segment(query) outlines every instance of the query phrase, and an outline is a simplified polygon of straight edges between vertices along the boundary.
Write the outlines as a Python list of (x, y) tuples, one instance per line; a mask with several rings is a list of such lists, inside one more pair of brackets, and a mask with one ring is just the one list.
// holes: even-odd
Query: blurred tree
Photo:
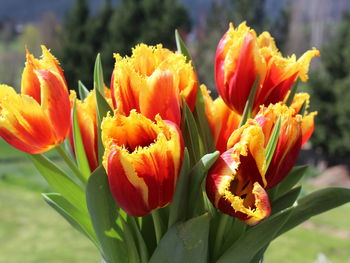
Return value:
[(36, 57), (41, 55), (41, 50), (40, 45), (42, 44), (41, 39), (40, 31), (38, 29), (36, 25), (29, 23), (24, 26), (24, 27), (23, 31), (21, 35), (19, 35), (19, 39), (21, 43), (22, 48), (23, 47), (27, 46), (31, 53), (35, 55)]
[(268, 30), (268, 26), (270, 22), (269, 18), (265, 11), (265, 6), (266, 0), (228, 0), (227, 6), (228, 14), (229, 21), (232, 21), (236, 25), (240, 24), (241, 22), (246, 21), (249, 26), (255, 29), (259, 35), (263, 31)]
[(105, 5), (95, 17), (89, 17), (89, 9), (86, 0), (76, 0), (75, 4), (67, 17), (64, 27), (64, 37), (62, 54), (61, 59), (67, 80), (71, 88), (76, 88), (77, 81), (81, 80), (87, 87), (92, 88), (92, 75), (95, 57), (99, 51), (101, 54), (105, 78), (105, 82), (108, 82), (113, 69), (114, 62), (113, 53), (119, 53), (123, 55), (131, 54), (131, 48), (139, 43), (154, 44), (162, 43), (166, 47), (171, 48), (175, 47), (174, 31), (176, 28), (188, 32), (190, 29), (190, 18), (185, 8), (176, 0), (121, 0), (117, 7), (113, 8), (110, 0), (105, 0)]
[(55, 53), (57, 49), (57, 51), (61, 49), (61, 46), (60, 35), (62, 32), (62, 28), (61, 24), (54, 13), (50, 11), (51, 12), (45, 12), (42, 17), (38, 25), (40, 33), (41, 41), (41, 43), (46, 45), (49, 48)]
[(100, 10), (96, 16), (90, 21), (90, 33), (88, 36), (88, 42), (91, 44), (93, 53), (91, 55), (91, 62), (93, 66), (97, 53), (101, 53), (101, 58), (104, 70), (104, 78), (106, 82), (109, 79), (111, 74), (113, 63), (113, 54), (106, 52), (105, 47), (111, 40), (110, 35), (111, 37), (111, 32), (109, 29), (109, 24), (114, 10), (111, 4), (111, 0), (105, 0), (104, 5)]
[(273, 20), (268, 23), (270, 23), (269, 30), (270, 30), (272, 35), (275, 39), (276, 44), (278, 48), (282, 53), (286, 52), (286, 44), (290, 29), (291, 13), (291, 2), (287, 2), (281, 9), (276, 18)]
[(109, 30), (111, 38), (105, 49), (108, 54), (119, 53), (122, 55), (130, 55), (132, 47), (139, 43), (145, 43), (151, 45), (162, 43), (166, 48), (175, 49), (174, 29), (178, 29), (186, 32), (190, 32), (190, 19), (187, 10), (176, 0), (121, 0), (114, 12), (109, 25)]
[(88, 87), (92, 87), (92, 74), (94, 65), (91, 62), (93, 52), (91, 43), (89, 41), (91, 30), (90, 25), (89, 8), (86, 0), (76, 0), (72, 8), (68, 14), (64, 22), (62, 38), (62, 52), (60, 57), (60, 61), (65, 72), (65, 76), (68, 83), (69, 89), (75, 89), (77, 85), (77, 81), (80, 80)]
[(339, 28), (337, 38), (333, 39), (321, 51), (322, 66), (311, 74), (309, 84), (312, 95), (312, 105), (318, 112), (316, 119), (316, 128), (312, 138), (313, 146), (321, 151), (325, 156), (331, 165), (347, 162), (349, 164), (348, 157), (350, 153), (350, 103), (350, 92), (349, 88), (350, 84), (350, 14), (349, 12), (344, 15), (344, 19)]

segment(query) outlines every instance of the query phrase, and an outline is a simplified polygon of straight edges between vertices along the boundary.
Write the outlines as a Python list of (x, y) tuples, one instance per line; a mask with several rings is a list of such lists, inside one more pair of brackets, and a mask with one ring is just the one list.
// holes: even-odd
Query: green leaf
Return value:
[(239, 126), (239, 127), (243, 126), (246, 122), (251, 116), (252, 109), (253, 109), (256, 92), (259, 85), (259, 75), (257, 75), (249, 94), (248, 99), (246, 102), (244, 110), (242, 116)]
[(278, 235), (282, 234), (307, 220), (313, 216), (317, 215), (334, 208), (342, 205), (350, 201), (350, 189), (337, 187), (333, 187), (331, 188), (327, 188), (316, 191), (302, 198), (297, 201), (297, 205), (293, 208), (291, 216), (281, 229), (278, 231)]
[(255, 226), (250, 228), (247, 232), (236, 241), (219, 259), (216, 263), (229, 263), (238, 262), (236, 263), (250, 262), (259, 251), (270, 242), (274, 239), (276, 235), (283, 225), (288, 219), (291, 213), (291, 209), (287, 209), (267, 219)]
[(272, 159), (276, 148), (280, 133), (281, 125), (281, 118), (280, 115), (274, 127), (267, 145), (266, 148), (265, 152), (266, 154), (266, 167), (268, 168)]
[(184, 42), (181, 38), (178, 32), (178, 30), (175, 30), (175, 37), (177, 48), (178, 51), (186, 57), (186, 62), (192, 61), (191, 55), (190, 54)]
[(86, 154), (82, 138), (80, 128), (78, 122), (76, 107), (76, 101), (74, 101), (73, 108), (73, 114), (72, 118), (73, 126), (73, 138), (75, 154), (77, 162), (79, 169), (83, 175), (87, 178), (89, 177), (91, 172), (90, 169), (88, 160)]
[(91, 175), (89, 178), (86, 189), (86, 197), (88, 209), (93, 226), (101, 247), (103, 256), (108, 263), (120, 262), (121, 263), (128, 262), (127, 258), (128, 258), (124, 242), (105, 234), (114, 229), (118, 232), (118, 226), (116, 222), (118, 215), (118, 208), (110, 192), (108, 180), (107, 176), (103, 167), (99, 166)]
[(125, 245), (127, 250), (129, 261), (126, 262), (133, 263), (140, 263), (140, 259), (136, 244), (131, 230), (129, 226), (126, 222), (124, 218), (121, 215), (119, 218), (123, 228), (124, 233), (124, 237)]
[(96, 58), (94, 69), (94, 85), (96, 104), (97, 125), (98, 129), (97, 128), (98, 136), (98, 147), (99, 165), (100, 163), (101, 165), (104, 152), (104, 149), (101, 137), (101, 123), (103, 119), (103, 117), (106, 117), (108, 112), (114, 113), (112, 109), (107, 102), (105, 98), (104, 87), (103, 75), (103, 71), (101, 61), (100, 54), (98, 54)]
[(308, 166), (297, 166), (292, 169), (292, 170), (288, 175), (287, 177), (283, 179), (283, 181), (276, 186), (277, 188), (277, 197), (285, 194), (286, 193), (300, 181), (303, 177), (308, 168)]
[(300, 110), (298, 114), (301, 114), (299, 115), (304, 116), (306, 112), (307, 104), (307, 103), (305, 100), (304, 103), (302, 105)]
[(87, 237), (95, 244), (97, 248), (99, 248), (99, 244), (97, 240), (96, 235), (93, 229), (88, 213), (84, 213), (72, 205), (58, 193), (43, 193), (42, 195), (45, 201), (60, 214), (77, 230), (82, 233)]
[(100, 93), (104, 98), (104, 88), (103, 71), (102, 66), (100, 53), (99, 53), (96, 58), (94, 68), (94, 88), (95, 90), (100, 92)]
[(228, 225), (227, 230), (225, 233), (225, 235), (222, 246), (221, 253), (225, 251), (235, 242), (245, 233), (247, 226), (247, 225), (238, 219), (236, 218), (232, 218), (231, 220), (231, 224)]
[(178, 181), (177, 182), (173, 199), (170, 205), (169, 219), (168, 224), (168, 228), (180, 220), (183, 220), (185, 217), (187, 201), (188, 187), (189, 179), (188, 175), (190, 166), (189, 154), (187, 148), (185, 148), (183, 161)]
[(302, 188), (301, 186), (294, 188), (282, 196), (278, 198), (272, 202), (272, 214), (275, 214), (291, 206), (292, 206), (299, 196), (300, 193)]
[(80, 100), (82, 100), (82, 101), (88, 96), (89, 92), (89, 91), (81, 81), (79, 79), (78, 84), (78, 88)]
[(27, 154), (35, 166), (41, 174), (46, 180), (53, 189), (59, 193), (69, 202), (78, 209), (82, 211), (87, 211), (85, 196), (83, 189), (79, 186), (71, 179), (56, 165), (46, 157), (40, 154)]
[(209, 217), (208, 214), (204, 214), (204, 215), (191, 219), (183, 223), (179, 223), (174, 225), (165, 233), (149, 262), (152, 263), (170, 263), (179, 262), (183, 263), (202, 262), (207, 262), (208, 250)]
[(194, 165), (200, 158), (203, 155), (201, 149), (203, 149), (202, 141), (201, 141), (196, 123), (191, 111), (188, 106), (185, 100), (183, 98), (183, 107), (181, 129), (185, 143), (186, 147), (188, 147), (191, 164)]
[(287, 99), (286, 104), (289, 108), (290, 107), (292, 103), (296, 93), (297, 88), (299, 84), (299, 77), (290, 91), (289, 95)]
[(201, 197), (200, 195), (201, 193), (201, 185), (208, 171), (215, 162), (221, 153), (219, 151), (215, 151), (214, 153), (204, 155), (197, 163), (193, 168), (190, 174), (189, 190), (189, 196), (187, 200), (188, 204), (189, 204), (188, 209), (189, 207), (189, 215), (193, 215), (194, 213), (196, 204), (198, 203)]
[(194, 112), (194, 117), (196, 121), (198, 129), (199, 129), (199, 133), (205, 148), (205, 153), (215, 152), (215, 147), (214, 142), (213, 135), (211, 131), (205, 111), (205, 108), (203, 95), (200, 89), (198, 89), (197, 94), (195, 111)]
[(149, 259), (147, 247), (145, 241), (142, 236), (139, 228), (136, 222), (134, 217), (129, 216), (128, 218), (128, 222), (130, 222), (131, 228), (133, 231), (134, 235), (136, 238), (138, 246), (138, 250), (140, 255), (141, 263), (148, 263), (148, 257)]
[(107, 102), (105, 98), (103, 96), (98, 90), (95, 90), (96, 94), (96, 99), (97, 111), (98, 123), (99, 127), (104, 117), (106, 117), (108, 112), (114, 113), (113, 112), (113, 110)]
[(153, 222), (152, 215), (148, 214), (150, 215), (148, 215), (141, 217), (138, 218), (139, 223), (140, 227), (140, 230), (145, 241), (148, 251), (154, 251), (157, 245), (156, 240), (154, 226)]

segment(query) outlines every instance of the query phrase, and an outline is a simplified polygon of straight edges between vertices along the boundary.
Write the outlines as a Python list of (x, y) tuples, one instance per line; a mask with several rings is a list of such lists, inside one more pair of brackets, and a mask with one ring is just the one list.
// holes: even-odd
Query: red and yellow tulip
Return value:
[(319, 56), (319, 51), (315, 49), (308, 51), (297, 60), (295, 55), (286, 58), (281, 55), (276, 46), (274, 40), (268, 32), (263, 32), (261, 35), (257, 36), (255, 31), (251, 29), (243, 23), (236, 28), (231, 24), (229, 29), (222, 38), (218, 45), (215, 60), (215, 78), (218, 91), (220, 95), (228, 106), (240, 114), (242, 114), (251, 89), (256, 78), (259, 76), (259, 83), (254, 102), (253, 111), (254, 116), (259, 110), (261, 104), (267, 106), (271, 103), (274, 104), (283, 100), (290, 89), (292, 84), (298, 77), (303, 81), (309, 79), (307, 75), (311, 59), (315, 56)]
[(233, 146), (222, 154), (210, 170), (207, 177), (206, 184), (206, 190), (208, 197), (215, 207), (224, 213), (238, 218), (247, 224), (254, 225), (258, 223), (270, 215), (271, 209), (268, 195), (264, 189), (266, 185), (266, 167), (264, 141), (264, 135), (261, 127), (255, 120), (250, 121), (234, 132), (231, 137), (231, 142)]
[[(301, 115), (296, 115), (294, 109), (279, 103), (266, 107), (262, 107), (255, 119), (251, 119), (244, 125), (232, 133), (227, 143), (227, 151), (224, 152), (208, 173), (207, 180), (207, 194), (209, 198), (216, 207), (225, 213), (238, 218), (249, 225), (253, 225), (259, 222), (265, 218), (270, 214), (270, 206), (268, 197), (265, 191), (272, 188), (282, 181), (288, 174), (292, 168), (299, 154), (302, 143), (302, 123), (303, 119)], [(268, 168), (266, 157), (266, 148), (279, 117), (281, 118), (281, 126), (276, 148)]]
[[(291, 170), (296, 161), (301, 149), (302, 143), (302, 126), (303, 118), (299, 115), (295, 115), (294, 109), (286, 106), (281, 103), (272, 104), (268, 107), (262, 107), (258, 114), (256, 115), (255, 119), (262, 128), (265, 139), (265, 146), (267, 145), (272, 133), (272, 132), (279, 117), (281, 118), (281, 126), (276, 148), (270, 164), (267, 171), (266, 176), (267, 185), (264, 187), (267, 189), (271, 189), (285, 178)], [(233, 143), (229, 138), (228, 147), (232, 147)]]
[(146, 215), (153, 210), (167, 205), (172, 199), (182, 161), (184, 147), (181, 133), (176, 124), (169, 121), (163, 121), (159, 115), (155, 116), (156, 122), (154, 122), (132, 109), (129, 116), (124, 116), (115, 111), (114, 116), (108, 116), (103, 120), (102, 127), (102, 138), (105, 149), (103, 164), (107, 172), (111, 191), (118, 205), (130, 215), (138, 217)]
[[(76, 102), (76, 111), (78, 123), (84, 147), (85, 152), (88, 160), (91, 171), (94, 171), (98, 166), (98, 135), (97, 131), (96, 110), (96, 104), (95, 95), (94, 91), (91, 91), (86, 98), (82, 101), (76, 98), (76, 93), (73, 91), (71, 91), (70, 98), (71, 102)], [(70, 138), (70, 142), (74, 152), (74, 143), (71, 129)]]
[(227, 106), (220, 96), (214, 100), (211, 98), (210, 93), (204, 85), (200, 86), (203, 95), (206, 115), (214, 138), (214, 142), (218, 151), (223, 152), (227, 150), (227, 142), (233, 131), (234, 131), (239, 127), (241, 116)]
[(190, 108), (194, 109), (197, 91), (197, 77), (191, 64), (186, 62), (186, 58), (181, 53), (174, 53), (160, 45), (154, 46), (149, 46), (141, 44), (132, 49), (132, 56), (123, 58), (119, 55), (115, 55), (116, 60), (111, 82), (111, 88), (113, 105), (121, 114), (128, 115), (133, 109), (149, 118), (153, 120), (158, 113), (164, 119), (169, 120), (177, 124), (180, 123), (181, 116), (180, 111), (181, 97), (184, 97)]
[(17, 94), (13, 88), (5, 85), (0, 85), (0, 136), (11, 145), (23, 151), (30, 153), (41, 153), (49, 150), (62, 142), (68, 134), (70, 125), (70, 104), (67, 86), (62, 70), (56, 58), (42, 45), (42, 59), (37, 59), (27, 51), (26, 60), (26, 64), (22, 76), (22, 81), (21, 94)]

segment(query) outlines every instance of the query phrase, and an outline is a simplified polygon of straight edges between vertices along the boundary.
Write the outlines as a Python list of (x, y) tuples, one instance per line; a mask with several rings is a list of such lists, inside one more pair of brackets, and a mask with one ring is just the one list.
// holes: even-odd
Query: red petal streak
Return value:
[(129, 214), (129, 215), (137, 217), (147, 215), (150, 211), (150, 209), (146, 203), (148, 201), (143, 199), (143, 196), (141, 186), (136, 186), (131, 183), (128, 178), (127, 173), (123, 166), (121, 162), (121, 152), (118, 148), (113, 148), (110, 152), (108, 158), (108, 168), (107, 168), (109, 183), (112, 194), (119, 206)]
[(148, 85), (142, 88), (140, 94), (140, 112), (150, 119), (154, 119), (158, 113), (162, 118), (162, 119), (169, 120), (179, 125), (181, 118), (180, 107), (178, 97), (178, 91), (174, 84), (173, 76), (170, 71), (164, 71), (156, 70), (152, 75), (147, 81)]
[(68, 134), (70, 126), (70, 110), (70, 102), (68, 92), (66, 87), (62, 79), (55, 74), (49, 71), (45, 70), (39, 70), (37, 72), (39, 79), (41, 83), (42, 95), (41, 100), (41, 104), (44, 111), (47, 115), (54, 129), (54, 133), (58, 141), (63, 141)]

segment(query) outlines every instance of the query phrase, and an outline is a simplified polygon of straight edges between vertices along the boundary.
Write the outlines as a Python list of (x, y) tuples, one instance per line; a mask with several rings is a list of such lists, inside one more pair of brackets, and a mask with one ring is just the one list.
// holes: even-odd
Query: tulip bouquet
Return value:
[[(293, 167), (303, 144), (309, 139), (313, 131), (315, 112), (308, 112), (309, 94), (296, 92), (298, 80), (306, 81), (310, 60), (320, 53), (315, 49), (308, 51), (298, 59), (294, 56), (286, 58), (281, 55), (268, 32), (258, 35), (244, 23), (235, 28), (231, 25), (218, 44), (215, 60), (215, 73), (216, 87), (220, 96), (214, 100), (205, 86), (199, 84), (189, 53), (179, 35), (175, 33), (178, 51), (173, 52), (161, 46), (136, 45), (130, 57), (115, 56), (115, 65), (109, 89), (104, 83), (100, 59), (97, 55), (94, 71), (94, 89), (90, 92), (79, 82), (78, 95), (73, 91), (69, 93), (63, 72), (56, 58), (43, 46), (42, 59), (37, 59), (27, 51), (25, 68), (22, 77), (21, 94), (17, 94), (12, 87), (0, 85), (0, 135), (11, 145), (25, 152), (55, 192), (43, 194), (45, 201), (79, 231), (95, 244), (103, 262), (114, 263), (182, 263), (186, 262), (249, 263), (262, 262), (264, 253), (274, 239), (313, 216), (350, 201), (350, 188), (326, 188), (300, 198), (301, 187), (298, 183), (305, 173), (306, 166)], [(48, 158), (44, 153), (55, 147), (68, 167), (64, 169)]]

